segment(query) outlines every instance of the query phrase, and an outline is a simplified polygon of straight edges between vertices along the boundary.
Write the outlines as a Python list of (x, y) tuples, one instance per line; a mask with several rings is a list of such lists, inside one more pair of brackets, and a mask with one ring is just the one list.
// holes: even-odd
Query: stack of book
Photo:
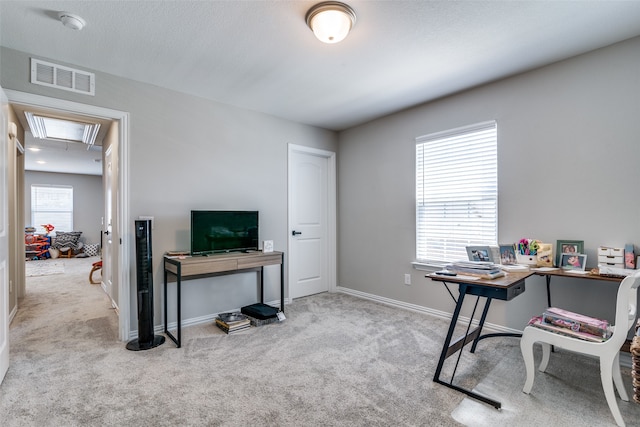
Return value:
[(608, 339), (612, 334), (607, 321), (586, 316), (561, 309), (552, 307), (546, 310), (542, 316), (534, 317), (529, 323), (529, 325), (584, 340), (596, 342), (602, 342)]
[(241, 313), (235, 312), (228, 313), (220, 313), (216, 319), (216, 325), (227, 334), (231, 334), (236, 333), (240, 331), (248, 329), (251, 325), (250, 319), (245, 315)]
[(481, 261), (459, 261), (448, 265), (444, 268), (448, 271), (453, 272), (459, 275), (466, 275), (473, 276), (485, 279), (492, 279), (505, 276), (505, 272), (501, 270), (500, 266), (491, 262)]

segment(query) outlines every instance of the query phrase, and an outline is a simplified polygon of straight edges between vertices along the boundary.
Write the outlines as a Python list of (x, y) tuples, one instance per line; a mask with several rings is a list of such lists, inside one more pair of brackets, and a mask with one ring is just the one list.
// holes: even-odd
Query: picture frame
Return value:
[(579, 270), (584, 271), (586, 267), (586, 254), (570, 253), (562, 253), (560, 259), (560, 267), (564, 270)]
[(561, 267), (561, 254), (566, 253), (573, 253), (582, 254), (584, 251), (584, 240), (557, 240), (556, 245), (556, 265)]
[(536, 254), (537, 260), (537, 267), (553, 267), (553, 247), (551, 243), (540, 243)]
[(514, 244), (500, 244), (499, 246), (500, 260), (501, 265), (513, 265), (517, 264), (517, 259)]
[(467, 246), (466, 249), (469, 261), (474, 261), (495, 262), (494, 255), (491, 246)]

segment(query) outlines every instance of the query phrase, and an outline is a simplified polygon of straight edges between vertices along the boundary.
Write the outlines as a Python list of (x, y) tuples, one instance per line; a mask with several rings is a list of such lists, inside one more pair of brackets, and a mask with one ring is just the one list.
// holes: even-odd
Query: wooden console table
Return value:
[[(180, 258), (164, 256), (164, 332), (180, 349), (181, 345), (181, 290), (182, 280), (184, 280), (254, 271), (259, 272), (258, 276), (260, 287), (260, 302), (264, 304), (264, 289), (263, 285), (264, 273), (264, 266), (275, 265), (280, 265), (280, 271), (281, 311), (284, 312), (284, 252), (274, 252), (264, 253), (260, 251), (255, 252), (243, 253), (239, 252)], [(175, 276), (177, 293), (177, 338), (168, 331), (168, 309), (167, 287), (169, 274)]]

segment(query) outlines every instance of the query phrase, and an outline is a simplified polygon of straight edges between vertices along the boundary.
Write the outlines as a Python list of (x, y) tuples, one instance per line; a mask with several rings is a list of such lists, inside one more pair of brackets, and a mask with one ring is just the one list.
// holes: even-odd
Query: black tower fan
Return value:
[(151, 220), (135, 220), (136, 251), (137, 290), (138, 320), (138, 338), (127, 343), (126, 349), (135, 351), (151, 349), (163, 344), (165, 340), (165, 336), (154, 336), (153, 319), (153, 284), (152, 259)]

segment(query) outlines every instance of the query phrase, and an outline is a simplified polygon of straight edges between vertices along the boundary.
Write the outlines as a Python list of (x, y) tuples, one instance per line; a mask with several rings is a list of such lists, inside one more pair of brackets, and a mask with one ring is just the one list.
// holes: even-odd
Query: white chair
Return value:
[(588, 355), (597, 356), (600, 362), (600, 373), (602, 385), (606, 399), (612, 414), (618, 426), (625, 426), (614, 393), (614, 383), (621, 399), (625, 401), (629, 399), (622, 380), (619, 361), (619, 352), (627, 337), (627, 333), (635, 323), (637, 308), (637, 289), (640, 284), (640, 272), (627, 277), (620, 283), (617, 295), (615, 321), (611, 337), (603, 342), (591, 342), (563, 335), (531, 326), (525, 327), (520, 345), (526, 368), (527, 376), (523, 392), (529, 394), (533, 386), (535, 371), (533, 349), (534, 343), (541, 342), (543, 352), (542, 359), (538, 371), (545, 372), (549, 361), (552, 345), (568, 350)]

